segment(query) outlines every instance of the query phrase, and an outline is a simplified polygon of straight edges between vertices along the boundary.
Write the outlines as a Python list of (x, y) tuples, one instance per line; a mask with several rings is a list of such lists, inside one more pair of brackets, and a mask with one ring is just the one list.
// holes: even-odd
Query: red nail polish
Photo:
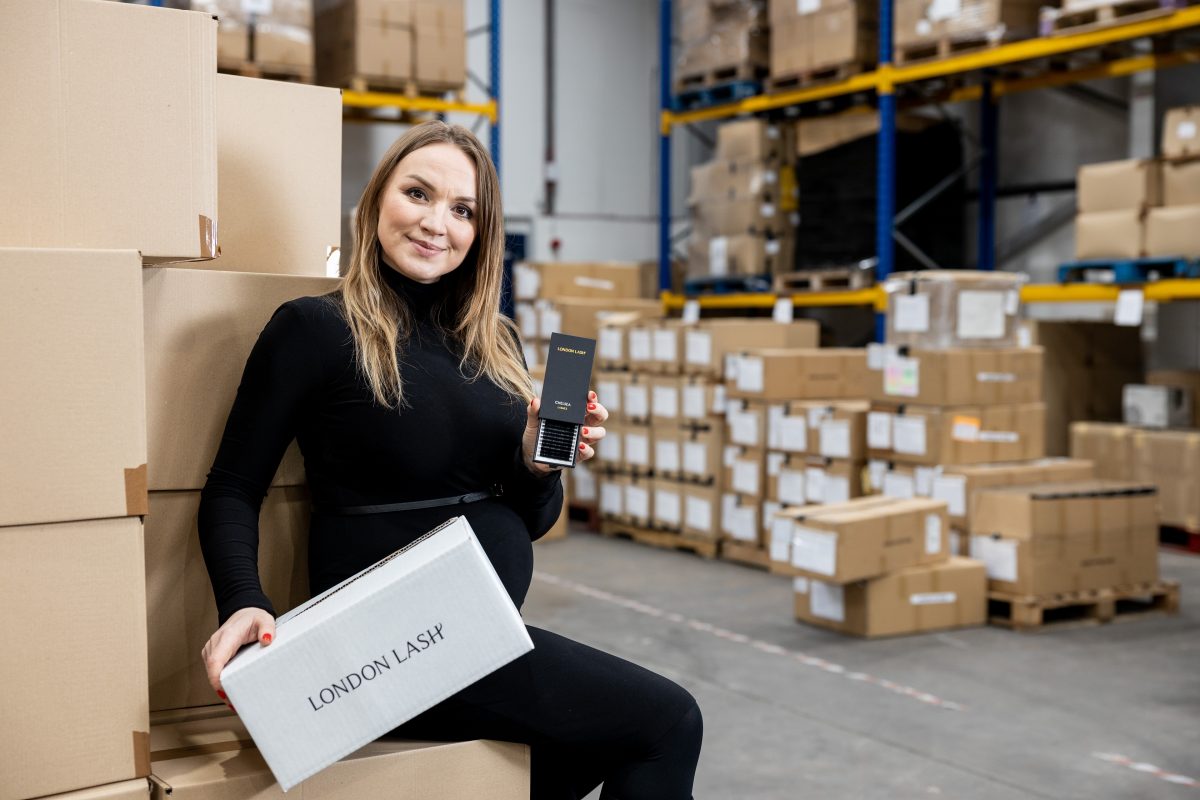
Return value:
[(586, 445), (582, 444), (579, 445), (579, 449), (582, 453), (585, 449)]
[(219, 697), (223, 700), (227, 700), (227, 696), (225, 692), (222, 690), (217, 690), (217, 693)]
[(268, 633), (264, 633), (262, 637), (263, 644), (270, 644), (272, 640), (272, 634)]
[(232, 711), (237, 714), (236, 710), (231, 704), (227, 703), (227, 704), (231, 711)]
[(597, 404), (593, 403), (588, 403), (587, 407), (589, 411), (590, 410), (595, 410)]
[(583, 428), (582, 431), (582, 435), (586, 436), (589, 432), (588, 428)]

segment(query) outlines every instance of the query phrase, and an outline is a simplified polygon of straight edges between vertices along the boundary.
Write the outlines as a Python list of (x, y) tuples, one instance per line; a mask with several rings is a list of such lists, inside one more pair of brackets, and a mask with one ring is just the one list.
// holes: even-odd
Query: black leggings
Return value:
[(603, 800), (689, 800), (702, 739), (702, 716), (694, 699), (686, 690), (671, 681), (630, 662), (538, 628), (527, 627), (535, 649), (391, 732), (405, 738), (444, 741), (491, 739), (530, 744), (532, 760), (531, 800), (579, 800), (603, 783)]

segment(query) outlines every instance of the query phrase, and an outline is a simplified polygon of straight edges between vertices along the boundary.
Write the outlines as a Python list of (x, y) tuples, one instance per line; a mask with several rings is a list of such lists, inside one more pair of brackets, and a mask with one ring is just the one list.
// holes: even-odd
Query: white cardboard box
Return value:
[(243, 649), (221, 672), (223, 688), (281, 786), (286, 790), (525, 653), (533, 648), (521, 618), (465, 518), (456, 517), (394, 554), (278, 618), (275, 642), (266, 648), (255, 644)]

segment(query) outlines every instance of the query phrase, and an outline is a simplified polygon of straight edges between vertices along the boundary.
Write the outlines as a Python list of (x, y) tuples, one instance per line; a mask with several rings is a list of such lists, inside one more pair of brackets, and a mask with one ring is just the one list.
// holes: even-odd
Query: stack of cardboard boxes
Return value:
[[(5, 345), (6, 411), (0, 420), (5, 447), (0, 463), (0, 594), (9, 610), (0, 628), (9, 646), (0, 657), (0, 678), (10, 692), (0, 744), (6, 755), (0, 794), (6, 800), (68, 795), (73, 800), (183, 796), (205, 799), (274, 784), (265, 763), (209, 686), (198, 653), (217, 626), (214, 598), (199, 550), (196, 509), (248, 352), (276, 307), (290, 298), (332, 292), (338, 282), (323, 276), (338, 239), (341, 106), (336, 90), (216, 74), (217, 23), (210, 14), (85, 0), (21, 4), (5, 19), (23, 48), (0, 79), (0, 91), (24, 111), (0, 132), (4, 206), (15, 210), (0, 222), (0, 268), (8, 287), (0, 320)], [(293, 445), (285, 456), (263, 503), (260, 540), (263, 585), (280, 612), (305, 599), (308, 502), (302, 464)], [(411, 769), (443, 771), (446, 758), (467, 758), (490, 745), (474, 743), (456, 755), (437, 745), (367, 751), (332, 768), (346, 786)], [(487, 764), (490, 793), (514, 796), (528, 791), (527, 750), (503, 746)], [(189, 726), (206, 717), (223, 732), (181, 740)], [(358, 796), (319, 777), (313, 787), (322, 798)], [(127, 145), (130, 129), (144, 136), (137, 148)]]
[(311, 82), (314, 72), (314, 15), (313, 0), (274, 0), (268, 3), (248, 3), (237, 0), (191, 0), (191, 9), (209, 13), (218, 17), (218, 65), (223, 71), (244, 72), (256, 69), (264, 73), (289, 75)]
[(677, 93), (696, 87), (735, 80), (753, 80), (765, 75), (769, 60), (769, 31), (767, 25), (766, 0), (680, 0), (674, 4), (674, 12), (678, 19), (678, 43), (673, 71)]
[(1081, 166), (1078, 172), (1076, 234), (1076, 255), (1080, 260), (1155, 257), (1200, 258), (1200, 166), (1197, 127), (1200, 123), (1200, 107), (1184, 107), (1169, 110), (1163, 122), (1162, 159), (1135, 159)]
[(318, 82), (335, 87), (401, 89), (438, 94), (463, 89), (466, 79), (466, 44), (464, 0), (316, 0), (316, 69)]
[(993, 44), (1036, 36), (1038, 32), (1040, 2), (1036, 0), (964, 0), (952, 3), (944, 3), (933, 0), (898, 0), (895, 7), (894, 40), (898, 62), (934, 57), (948, 57), (958, 47), (968, 44)]
[(873, 67), (877, 57), (877, 9), (875, 3), (840, 0), (824, 4), (817, 0), (770, 0), (771, 53), (770, 72), (772, 83), (777, 86), (805, 83), (813, 79), (850, 74)]
[(795, 155), (792, 125), (750, 119), (725, 123), (718, 129), (715, 159), (692, 169), (689, 201), (694, 227), (688, 245), (688, 276), (761, 276), (791, 271), (794, 260), (794, 229), (798, 223), (797, 208), (798, 193), (793, 166)]

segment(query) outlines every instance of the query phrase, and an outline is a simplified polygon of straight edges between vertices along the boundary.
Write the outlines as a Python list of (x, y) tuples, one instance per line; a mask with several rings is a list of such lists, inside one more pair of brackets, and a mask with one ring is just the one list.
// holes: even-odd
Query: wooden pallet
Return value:
[(781, 91), (820, 84), (842, 81), (873, 68), (874, 65), (855, 62), (815, 70), (769, 77), (765, 83), (770, 91)]
[(766, 548), (756, 544), (751, 544), (726, 538), (722, 543), (722, 559), (765, 570), (768, 569), (770, 562), (769, 553)]
[(393, 94), (403, 94), (411, 98), (422, 98), (445, 99), (447, 95), (452, 95), (451, 99), (455, 102), (465, 102), (465, 87), (459, 85), (419, 82), (413, 79), (390, 79), (373, 76), (354, 76), (345, 77), (341, 82), (345, 88), (358, 92), (377, 92)]
[(290, 65), (264, 64), (246, 61), (220, 61), (218, 65), (218, 71), (222, 73), (262, 79), (311, 84), (314, 78), (314, 70), (310, 67), (301, 67)]
[(657, 548), (690, 552), (708, 559), (715, 559), (720, 551), (720, 542), (698, 538), (681, 533), (658, 530), (611, 521), (603, 521), (600, 526), (600, 533), (605, 536), (629, 539), (638, 543)]
[(766, 77), (768, 70), (765, 65), (756, 63), (738, 63), (717, 67), (704, 71), (683, 74), (678, 77), (675, 84), (677, 93), (683, 93), (687, 91), (701, 88), (748, 81), (759, 81)]
[(1044, 8), (1039, 15), (1040, 30), (1043, 36), (1072, 34), (1151, 19), (1171, 14), (1185, 3), (1180, 0), (1100, 0), (1089, 3), (1074, 3), (1071, 8)]
[(1050, 596), (1021, 596), (1003, 592), (988, 592), (989, 623), (1020, 631), (1034, 631), (1081, 625), (1094, 625), (1137, 618), (1150, 613), (1175, 614), (1179, 610), (1180, 587), (1178, 581), (1160, 581), (1150, 584), (1068, 593)]
[(867, 288), (873, 284), (875, 276), (869, 271), (852, 268), (840, 268), (838, 269), (821, 269), (781, 274), (774, 277), (772, 291), (777, 294)]
[(1002, 27), (967, 35), (962, 35), (951, 37), (942, 37), (936, 40), (895, 46), (895, 64), (900, 65), (917, 62), (943, 59), (953, 56), (992, 49), (1011, 39)]

